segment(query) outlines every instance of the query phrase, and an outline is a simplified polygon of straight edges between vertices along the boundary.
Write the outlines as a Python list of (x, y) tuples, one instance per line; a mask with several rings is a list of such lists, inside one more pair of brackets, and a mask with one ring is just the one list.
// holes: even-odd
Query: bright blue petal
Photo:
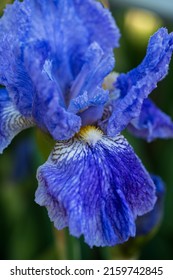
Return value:
[(136, 232), (137, 236), (145, 235), (147, 234), (159, 225), (162, 219), (163, 215), (164, 205), (165, 187), (163, 182), (161, 178), (157, 176), (152, 176), (152, 178), (155, 184), (156, 188), (156, 192), (157, 200), (153, 210), (142, 216), (137, 218), (136, 223)]
[(135, 136), (147, 139), (148, 142), (152, 141), (157, 138), (173, 138), (173, 123), (170, 117), (161, 111), (151, 100), (147, 99), (143, 103), (139, 117), (131, 121), (131, 123), (128, 127), (128, 128)]
[[(0, 83), (6, 86), (17, 109), (25, 116), (30, 117), (32, 113), (36, 123), (44, 130), (50, 132), (55, 139), (65, 139), (70, 137), (79, 129), (81, 121), (80, 117), (71, 112), (66, 112), (68, 106), (70, 102), (69, 97), (70, 88), (81, 70), (86, 60), (85, 55), (90, 45), (95, 44), (100, 45), (104, 54), (103, 60), (97, 70), (93, 69), (93, 77), (96, 81), (88, 80), (85, 90), (93, 93), (96, 88), (97, 91), (95, 100), (89, 96), (89, 101), (88, 106), (95, 106), (96, 98), (99, 103), (103, 93), (103, 89), (101, 93), (100, 86), (104, 71), (106, 76), (110, 67), (106, 66), (106, 70), (101, 70), (107, 59), (107, 63), (112, 64), (108, 60), (112, 61), (112, 49), (117, 46), (120, 35), (113, 19), (109, 11), (96, 1), (86, 0), (25, 0), (22, 2), (16, 1), (11, 5), (8, 6), (4, 15), (0, 21)], [(42, 75), (47, 75), (47, 83), (45, 77), (43, 83), (45, 86), (43, 102), (40, 99), (42, 92), (38, 91), (37, 81), (42, 79)], [(50, 105), (51, 94), (57, 97), (52, 99), (52, 103), (58, 100), (58, 104), (54, 105), (52, 114), (50, 113)], [(53, 86), (53, 94), (47, 89)], [(63, 129), (58, 135), (58, 127)], [(80, 103), (79, 107), (84, 110)], [(45, 116), (43, 113), (49, 111)]]
[(35, 75), (34, 79), (35, 83), (35, 87), (37, 91), (37, 95), (35, 101), (33, 105), (33, 116), (37, 124), (41, 129), (49, 132), (55, 140), (62, 140), (71, 138), (75, 133), (79, 131), (81, 124), (81, 118), (78, 116), (70, 112), (67, 112), (62, 104), (61, 93), (55, 82), (48, 79), (45, 73), (40, 73), (39, 68)]
[(119, 30), (116, 25), (115, 27), (115, 22), (110, 13), (108, 9), (103, 9), (102, 5), (96, 1), (90, 0), (85, 1), (81, 0), (75, 0), (75, 6), (79, 15), (83, 22), (83, 24), (89, 32), (89, 36), (91, 39), (91, 41), (95, 41), (99, 43), (102, 47), (105, 53), (109, 52), (112, 48), (120, 46), (119, 45), (119, 41), (120, 35)]
[(108, 91), (106, 91), (101, 88), (97, 87), (94, 92), (93, 96), (90, 97), (88, 92), (86, 91), (81, 95), (72, 100), (69, 107), (68, 111), (71, 112), (75, 113), (79, 113), (88, 109), (88, 107), (93, 106), (95, 106), (104, 105), (108, 99), (109, 96)]
[(105, 55), (102, 48), (95, 42), (88, 47), (86, 54), (83, 56), (84, 63), (79, 73), (75, 79), (73, 83), (70, 92), (71, 90), (71, 97), (74, 98), (78, 95), (81, 95), (84, 90), (87, 91), (91, 92), (95, 89), (96, 85), (102, 85), (103, 79), (113, 70), (114, 66), (114, 59), (112, 51), (109, 55)]
[(155, 187), (149, 175), (144, 168), (132, 149), (124, 138), (120, 136), (114, 139), (108, 138), (102, 134), (102, 132), (93, 127), (87, 127), (74, 138), (68, 141), (57, 142), (55, 147), (47, 162), (39, 168), (37, 175), (39, 186), (36, 193), (36, 202), (47, 207), (50, 219), (54, 222), (56, 228), (61, 229), (68, 226), (71, 234), (78, 237), (83, 234), (86, 242), (91, 246), (112, 246), (116, 244), (124, 242), (131, 236), (135, 236), (135, 219), (137, 215), (142, 215), (152, 209), (155, 202)]
[(120, 35), (115, 23), (108, 10), (103, 8), (101, 4), (92, 0), (55, 0), (57, 1), (49, 0), (27, 0), (26, 3), (31, 6), (31, 10), (35, 11), (31, 19), (33, 26), (33, 31), (31, 35), (36, 39), (48, 44), (50, 51), (48, 55), (50, 59), (53, 59), (55, 71), (54, 71), (60, 85), (64, 90), (68, 83), (79, 73), (82, 66), (85, 53), (91, 43), (96, 42), (100, 45), (105, 53), (109, 53), (115, 47), (117, 47)]
[(116, 89), (120, 91), (120, 98), (113, 102), (114, 109), (112, 115), (109, 120), (107, 128), (107, 132), (109, 136), (115, 135), (125, 128), (129, 123), (133, 119), (139, 116), (144, 99), (149, 95), (154, 88), (156, 88), (158, 82), (164, 78), (167, 74), (173, 48), (173, 33), (168, 34), (166, 28), (161, 28), (150, 39), (148, 47), (146, 56), (142, 63), (136, 68), (126, 74), (120, 74), (115, 85)]
[(23, 51), (23, 45), (25, 41), (25, 37), (27, 36), (28, 26), (28, 21), (27, 10), (23, 8), (23, 3), (15, 1), (13, 5), (8, 5), (5, 11), (4, 15), (0, 20), (0, 84), (6, 86), (11, 98), (20, 112), (27, 117), (31, 117), (32, 100), (34, 92), (34, 87), (30, 78), (25, 68), (24, 62)]
[[(107, 9), (103, 8), (101, 4), (95, 1), (88, 0), (84, 1), (80, 0), (24, 0), (22, 3), (16, 0), (13, 4), (8, 6), (4, 15), (0, 21), (0, 83), (6, 86), (13, 102), (21, 114), (27, 117), (33, 116), (38, 126), (52, 135), (54, 139), (66, 139), (72, 136), (75, 132), (79, 130), (81, 123), (81, 116), (74, 116), (77, 112), (79, 114), (90, 107), (95, 106), (96, 111), (96, 115), (100, 116), (104, 107), (98, 110), (96, 106), (103, 106), (108, 97), (107, 93), (101, 87), (102, 80), (112, 69), (114, 63), (112, 53), (112, 49), (118, 45), (120, 34), (110, 13)], [(83, 79), (85, 75), (81, 69), (85, 69), (86, 59), (89, 47), (95, 44), (99, 47), (97, 53), (101, 52), (98, 63), (95, 63), (96, 69), (91, 69), (87, 75), (88, 79), (82, 89), (76, 81), (78, 92), (75, 92), (75, 97), (70, 89), (79, 74)], [(89, 98), (87, 102), (76, 99), (71, 104), (72, 108), (66, 112), (72, 98), (78, 98), (84, 88), (87, 93)], [(44, 88), (37, 85), (43, 77)], [(38, 91), (43, 89), (44, 93)], [(40, 99), (43, 93), (43, 100)]]
[[(83, 126), (89, 125), (93, 125), (97, 124), (97, 121), (102, 117), (104, 110), (104, 106), (102, 105), (99, 106), (97, 103), (97, 106), (92, 106), (92, 105), (86, 110), (79, 113), (77, 114), (81, 117), (82, 125)], [(105, 92), (104, 93), (105, 95)]]
[(34, 125), (32, 119), (26, 118), (21, 115), (14, 107), (10, 99), (6, 90), (2, 89), (0, 91), (0, 153), (2, 153), (4, 149), (8, 146), (14, 137), (21, 131)]
[(102, 84), (105, 76), (106, 76), (110, 73), (114, 66), (114, 59), (112, 54), (107, 56), (105, 56), (103, 51), (97, 43), (93, 43), (88, 49), (85, 58), (85, 62), (81, 70), (72, 85), (70, 92), (70, 98), (71, 100), (68, 109), (69, 112), (77, 113), (81, 118), (83, 126), (90, 124), (94, 124), (102, 117), (104, 106), (108, 100), (109, 96), (109, 92), (102, 88)]

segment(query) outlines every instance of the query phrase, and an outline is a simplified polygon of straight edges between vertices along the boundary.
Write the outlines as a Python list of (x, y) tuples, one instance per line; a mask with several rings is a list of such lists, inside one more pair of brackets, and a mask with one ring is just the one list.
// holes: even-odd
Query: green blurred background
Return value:
[[(34, 195), (37, 187), (36, 172), (38, 166), (44, 163), (45, 159), (37, 145), (38, 139), (43, 138), (34, 128), (21, 133), (14, 140), (10, 146), (0, 157), (0, 251), (1, 259), (137, 259), (173, 259), (173, 222), (172, 222), (173, 210), (173, 140), (158, 140), (149, 144), (142, 140), (135, 138), (126, 132), (125, 134), (146, 167), (151, 173), (160, 175), (166, 183), (166, 191), (165, 208), (163, 220), (160, 226), (151, 234), (144, 238), (131, 239), (123, 245), (110, 248), (95, 248), (91, 249), (83, 242), (83, 238), (77, 239), (69, 236), (67, 230), (63, 231), (59, 231), (55, 230), (48, 217), (46, 209), (37, 205), (34, 201)], [(161, 26), (167, 27), (170, 32), (173, 31), (173, 9), (172, 0), (162, 1), (144, 1), (112, 0), (109, 5), (119, 27), (122, 35), (120, 42), (120, 48), (115, 51), (116, 63), (115, 71), (120, 72), (126, 72), (139, 64), (144, 57), (149, 37)], [(173, 118), (173, 61), (170, 66), (169, 75), (159, 84), (157, 89), (152, 93), (152, 98), (160, 108)], [(0, 0), (0, 12), (2, 15), (3, 7), (11, 1)], [(106, 5), (108, 1), (103, 1)]]

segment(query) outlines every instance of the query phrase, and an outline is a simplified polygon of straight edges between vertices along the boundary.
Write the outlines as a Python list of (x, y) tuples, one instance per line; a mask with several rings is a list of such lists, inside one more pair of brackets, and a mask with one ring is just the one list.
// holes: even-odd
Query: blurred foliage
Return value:
[[(46, 209), (37, 205), (34, 201), (34, 194), (37, 187), (36, 170), (39, 165), (43, 164), (52, 146), (47, 140), (43, 143), (44, 136), (38, 131), (34, 129), (29, 129), (16, 137), (12, 143), (0, 158), (0, 209), (1, 215), (0, 224), (1, 232), (0, 230), (1, 259), (132, 259), (136, 258), (145, 259), (173, 259), (173, 225), (172, 221), (173, 205), (173, 174), (172, 170), (173, 166), (173, 140), (158, 140), (149, 144), (142, 140), (135, 138), (126, 132), (124, 133), (150, 173), (161, 175), (167, 187), (164, 217), (161, 226), (145, 238), (143, 237), (132, 239), (122, 245), (109, 248), (95, 248), (91, 249), (83, 242), (83, 238), (77, 239), (68, 235), (68, 230), (58, 231), (52, 225), (48, 217)], [(150, 14), (156, 24), (146, 33), (146, 18), (140, 25), (141, 31), (135, 30), (134, 23), (127, 19), (131, 11), (130, 6), (123, 8), (117, 5), (115, 0), (114, 5), (110, 7), (122, 34), (120, 42), (120, 48), (115, 50), (116, 64), (115, 71), (120, 72), (126, 72), (139, 64), (145, 55), (147, 43), (150, 36), (161, 24), (167, 27), (171, 32), (173, 29), (173, 17), (171, 22), (166, 17), (161, 18), (156, 14)], [(173, 118), (173, 62), (170, 67), (169, 75), (158, 86), (152, 95), (153, 100), (157, 103), (157, 105)], [(4, 7), (6, 3), (10, 1), (0, 1), (0, 12)], [(135, 10), (139, 13), (145, 13), (144, 10)], [(42, 145), (38, 148), (37, 143), (42, 141)], [(140, 38), (143, 31), (144, 37)], [(44, 149), (44, 156), (42, 152)]]
[(0, 3), (0, 14), (4, 13), (3, 12), (3, 8), (4, 10), (5, 5), (13, 2), (12, 0), (1, 0)]
[(172, 20), (173, 10), (173, 1), (171, 0), (149, 0), (110, 0), (108, 1), (111, 2), (111, 5), (114, 5), (115, 9), (118, 6), (130, 8), (128, 7), (134, 7), (138, 8), (145, 9), (158, 13), (161, 17), (168, 18)]
[(109, 1), (107, 0), (100, 0), (100, 1), (107, 9), (109, 6)]

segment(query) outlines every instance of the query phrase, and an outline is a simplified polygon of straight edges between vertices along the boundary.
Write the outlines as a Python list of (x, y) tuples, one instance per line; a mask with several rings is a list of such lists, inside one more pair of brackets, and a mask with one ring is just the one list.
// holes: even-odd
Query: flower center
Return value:
[(114, 72), (112, 72), (108, 75), (105, 77), (103, 82), (102, 86), (105, 90), (109, 89), (107, 90), (115, 90), (114, 84), (117, 79), (119, 75), (118, 73), (113, 71)]
[(88, 125), (90, 126), (85, 126), (81, 128), (81, 130), (77, 133), (77, 137), (81, 138), (82, 140), (90, 145), (94, 145), (99, 141), (101, 140), (103, 136), (103, 132), (98, 128), (94, 127), (96, 126), (92, 126)]

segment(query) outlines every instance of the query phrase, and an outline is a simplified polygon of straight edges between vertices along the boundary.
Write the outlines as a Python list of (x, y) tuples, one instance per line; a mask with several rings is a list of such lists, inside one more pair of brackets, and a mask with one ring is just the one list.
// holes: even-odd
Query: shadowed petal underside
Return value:
[(165, 191), (165, 187), (164, 183), (160, 177), (153, 175), (151, 176), (156, 187), (156, 192), (157, 200), (155, 205), (153, 209), (149, 212), (144, 215), (137, 218), (136, 223), (136, 235), (138, 236), (145, 235), (149, 233), (159, 225), (162, 219), (164, 211), (164, 205)]
[(150, 142), (158, 138), (173, 138), (173, 123), (170, 117), (160, 110), (151, 100), (147, 99), (143, 103), (139, 117), (131, 121), (131, 123), (128, 127), (128, 128), (135, 136), (143, 138)]

